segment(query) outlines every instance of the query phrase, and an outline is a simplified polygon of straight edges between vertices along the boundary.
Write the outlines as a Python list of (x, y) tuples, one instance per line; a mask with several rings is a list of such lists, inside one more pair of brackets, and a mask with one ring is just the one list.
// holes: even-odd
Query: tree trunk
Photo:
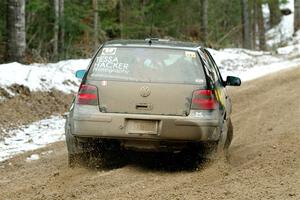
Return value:
[(120, 38), (123, 39), (124, 37), (123, 22), (123, 16), (124, 18), (123, 9), (123, 3), (122, 1), (124, 0), (119, 0), (118, 5), (119, 3), (118, 8), (119, 8), (118, 10), (119, 20), (120, 34)]
[(208, 0), (201, 0), (201, 23), (200, 32), (201, 36), (199, 37), (201, 37), (204, 44), (207, 43), (207, 23), (208, 19), (207, 21), (208, 4)]
[(59, 19), (60, 21), (59, 25), (60, 23), (59, 32), (59, 43), (58, 48), (59, 58), (61, 59), (65, 59), (65, 49), (64, 45), (65, 41), (65, 29), (64, 12), (64, 0), (59, 0)]
[(56, 61), (58, 60), (58, 45), (59, 29), (59, 0), (54, 0), (54, 8), (55, 20), (54, 27), (53, 44), (53, 60)]
[(242, 21), (243, 39), (243, 47), (249, 49), (251, 49), (251, 40), (252, 42), (251, 35), (251, 31), (249, 19), (249, 15), (248, 4), (247, 0), (241, 0), (242, 12)]
[(300, 30), (300, 0), (294, 0), (294, 31), (296, 34), (296, 31)]
[(10, 61), (17, 61), (23, 63), (25, 62), (26, 40), (25, 18), (25, 0), (7, 0), (7, 6), (8, 10), (7, 19), (7, 52), (7, 60)]
[(94, 45), (95, 49), (99, 48), (98, 47), (99, 42), (98, 41), (98, 19), (99, 21), (98, 16), (98, 0), (93, 0), (93, 4), (94, 20)]
[(281, 16), (281, 12), (279, 7), (280, 3), (279, 5), (279, 0), (268, 0), (268, 4), (270, 13), (270, 24), (271, 28), (275, 26), (280, 22)]
[(259, 0), (257, 3), (257, 12), (258, 16), (257, 16), (258, 18), (257, 22), (258, 22), (259, 38), (259, 44), (260, 50), (266, 50), (266, 46), (265, 31), (264, 22), (262, 6), (262, 2)]
[(252, 44), (251, 49), (256, 49), (256, 42), (257, 34), (256, 36), (257, 28), (257, 4), (259, 0), (252, 0), (252, 10), (251, 15), (252, 13), (251, 22), (251, 27), (252, 25), (251, 33), (251, 37), (252, 41), (251, 46)]

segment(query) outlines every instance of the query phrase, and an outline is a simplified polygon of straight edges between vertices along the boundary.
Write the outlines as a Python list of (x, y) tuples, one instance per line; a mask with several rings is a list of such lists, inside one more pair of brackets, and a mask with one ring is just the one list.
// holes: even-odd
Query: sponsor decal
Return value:
[(188, 57), (192, 58), (196, 58), (196, 53), (192, 51), (185, 51), (185, 56)]
[(115, 55), (116, 53), (117, 48), (103, 48), (102, 53), (102, 55)]
[(118, 58), (116, 56), (112, 56), (102, 55), (98, 57), (97, 57), (95, 61), (95, 66), (93, 70), (95, 72), (103, 73), (107, 73), (112, 74), (112, 73), (123, 74), (128, 74), (129, 72), (129, 65), (126, 63), (119, 62)]

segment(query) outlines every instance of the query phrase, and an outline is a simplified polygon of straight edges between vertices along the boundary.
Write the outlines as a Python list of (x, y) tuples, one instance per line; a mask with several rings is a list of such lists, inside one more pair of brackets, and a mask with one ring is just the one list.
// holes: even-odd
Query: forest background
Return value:
[[(74, 58), (89, 58), (98, 46), (105, 41), (113, 39), (142, 39), (153, 37), (196, 42), (209, 47), (217, 48), (241, 47), (256, 50), (271, 50), (275, 47), (266, 46), (266, 32), (278, 25), (283, 15), (294, 13), (294, 28), (295, 32), (300, 29), (300, 0), (294, 0), (294, 11), (287, 9), (281, 9), (280, 5), (284, 4), (288, 0), (0, 0), (0, 63), (15, 61), (23, 63), (42, 62), (52, 62)], [(270, 14), (267, 19), (263, 14), (267, 12)], [(284, 43), (275, 45), (284, 45)]]

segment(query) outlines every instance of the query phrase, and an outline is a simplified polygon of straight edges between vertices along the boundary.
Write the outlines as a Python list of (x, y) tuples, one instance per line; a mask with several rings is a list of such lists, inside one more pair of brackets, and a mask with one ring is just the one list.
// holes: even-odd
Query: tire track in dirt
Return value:
[[(65, 144), (61, 142), (50, 145), (45, 148), (33, 152), (38, 153), (53, 149), (53, 153), (42, 156), (40, 160), (29, 162), (24, 161), (31, 151), (0, 164), (0, 199), (157, 199), (281, 199), (300, 199), (300, 67), (289, 71), (285, 71), (245, 83), (241, 88), (230, 88), (233, 104), (233, 112), (232, 119), (234, 127), (234, 139), (229, 151), (231, 155), (229, 161), (220, 160), (212, 163), (201, 163), (195, 171), (179, 161), (175, 164), (175, 170), (170, 170), (164, 158), (156, 154), (140, 154), (122, 167), (114, 169), (87, 169), (83, 168), (71, 169), (67, 167), (67, 158)], [(153, 165), (153, 162), (162, 163), (164, 165)]]

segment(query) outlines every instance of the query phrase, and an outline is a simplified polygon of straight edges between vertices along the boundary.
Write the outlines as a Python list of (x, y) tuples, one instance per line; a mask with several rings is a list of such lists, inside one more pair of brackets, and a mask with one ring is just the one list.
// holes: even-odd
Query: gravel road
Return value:
[[(69, 169), (67, 165), (67, 154), (65, 144), (61, 142), (52, 144), (42, 149), (20, 155), (4, 162), (0, 163), (0, 199), (130, 199), (241, 199), (245, 200), (250, 199), (300, 199), (300, 67), (292, 70), (284, 71), (245, 83), (240, 88), (230, 88), (233, 104), (233, 112), (232, 119), (234, 127), (234, 139), (230, 149), (230, 157), (228, 161), (222, 160), (211, 162), (200, 162), (196, 169), (180, 159), (173, 161), (166, 161), (165, 156), (154, 154), (137, 154), (125, 164), (112, 169), (101, 169), (81, 168)], [(34, 153), (41, 155), (39, 160), (27, 162), (25, 158)]]

